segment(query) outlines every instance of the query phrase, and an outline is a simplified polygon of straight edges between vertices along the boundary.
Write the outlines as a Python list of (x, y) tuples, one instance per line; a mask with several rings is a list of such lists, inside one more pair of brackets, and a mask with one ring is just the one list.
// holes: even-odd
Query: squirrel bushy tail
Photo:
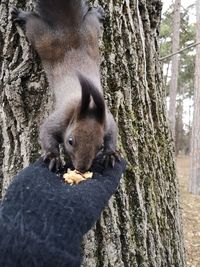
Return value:
[(83, 18), (87, 12), (89, 8), (88, 5), (85, 0), (38, 0), (37, 3), (37, 10), (40, 15), (44, 21), (46, 21), (51, 26), (60, 28), (64, 29), (65, 27), (76, 26), (80, 23), (81, 23)]

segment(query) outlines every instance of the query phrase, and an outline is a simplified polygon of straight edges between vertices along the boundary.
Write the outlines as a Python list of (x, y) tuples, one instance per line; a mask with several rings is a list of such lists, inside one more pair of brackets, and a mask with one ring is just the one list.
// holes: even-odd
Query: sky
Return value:
[[(163, 8), (162, 12), (164, 12), (168, 9), (171, 4), (175, 2), (175, 0), (162, 0), (163, 4)], [(182, 7), (186, 8), (191, 5), (194, 4), (195, 4), (196, 0), (181, 0), (181, 3)], [(191, 22), (195, 22), (196, 18), (195, 10), (194, 9), (190, 9), (189, 13), (190, 15), (190, 20)]]
[[(165, 10), (173, 3), (175, 2), (172, 0), (162, 0), (163, 4), (163, 10)], [(195, 0), (181, 0), (181, 5), (182, 3), (183, 7), (188, 7), (190, 5), (195, 3)]]

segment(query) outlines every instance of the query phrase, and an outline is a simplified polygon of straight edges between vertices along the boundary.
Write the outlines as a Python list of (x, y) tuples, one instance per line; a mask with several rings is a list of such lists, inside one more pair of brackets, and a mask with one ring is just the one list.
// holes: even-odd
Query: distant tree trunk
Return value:
[[(180, 212), (178, 196), (178, 188), (172, 153), (172, 148), (165, 111), (161, 74), (158, 51), (158, 30), (162, 5), (160, 0), (127, 1), (123, 0), (118, 1), (102, 0), (98, 2), (103, 5), (106, 11), (106, 19), (102, 47), (102, 82), (105, 89), (106, 100), (114, 115), (119, 126), (119, 147), (128, 163), (127, 171), (119, 189), (93, 230), (85, 237), (83, 266), (94, 267), (172, 266), (185, 266), (184, 251)], [(2, 169), (4, 190), (10, 182), (13, 175), (36, 158), (39, 154), (38, 135), (38, 126), (43, 118), (51, 108), (52, 98), (47, 86), (39, 61), (28, 44), (20, 28), (12, 25), (8, 13), (8, 7), (11, 2), (19, 7), (26, 8), (33, 7), (32, 1), (13, 0), (1, 2), (0, 18), (1, 64), (1, 117), (2, 141), (1, 145), (3, 156)]]
[[(176, 113), (176, 99), (178, 83), (179, 59), (179, 55), (177, 54), (172, 57), (171, 80), (170, 85), (170, 99), (169, 110), (168, 115), (173, 138), (175, 141), (175, 133)], [(180, 31), (180, 14), (181, 0), (175, 0), (174, 8), (173, 23), (173, 27), (172, 46), (172, 53), (176, 53), (179, 49)]]
[(167, 88), (167, 87), (169, 76), (170, 65), (171, 65), (170, 61), (167, 63), (165, 64), (167, 64), (166, 73), (164, 81), (164, 87)]
[[(195, 83), (194, 104), (194, 109), (193, 122), (192, 129), (191, 148), (191, 161), (190, 178), (189, 191), (194, 194), (196, 195), (200, 195), (200, 46), (199, 44), (196, 48), (196, 56), (195, 77)], [(200, 42), (200, 0), (196, 0), (197, 18), (197, 27), (196, 25), (197, 33), (196, 42)]]
[[(188, 142), (186, 151), (186, 155), (191, 155), (192, 139), (192, 124), (194, 112), (193, 111), (193, 104), (190, 104), (189, 106), (188, 125)], [(191, 98), (188, 99), (191, 101)]]
[(175, 154), (178, 155), (180, 151), (180, 150), (184, 148), (183, 135), (184, 137), (183, 120), (183, 102), (182, 97), (179, 101), (178, 99), (178, 103), (176, 111), (176, 117), (175, 134)]

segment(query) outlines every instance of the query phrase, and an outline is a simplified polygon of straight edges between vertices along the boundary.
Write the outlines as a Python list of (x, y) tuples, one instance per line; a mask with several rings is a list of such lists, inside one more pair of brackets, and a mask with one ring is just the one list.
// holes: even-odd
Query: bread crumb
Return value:
[(89, 172), (87, 172), (83, 174), (76, 170), (71, 171), (73, 170), (68, 169), (67, 174), (66, 172), (63, 176), (65, 183), (67, 183), (71, 185), (76, 184), (76, 185), (83, 181), (88, 180), (86, 179), (91, 179), (93, 175), (93, 173), (88, 171)]

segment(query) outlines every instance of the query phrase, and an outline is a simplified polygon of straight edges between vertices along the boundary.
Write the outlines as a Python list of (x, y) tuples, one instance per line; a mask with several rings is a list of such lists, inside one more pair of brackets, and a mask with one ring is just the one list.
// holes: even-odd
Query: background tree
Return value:
[[(106, 13), (105, 31), (103, 36), (102, 51), (102, 83), (104, 87), (106, 100), (114, 115), (119, 127), (119, 148), (128, 162), (127, 174), (122, 181), (119, 189), (93, 230), (85, 237), (83, 266), (92, 267), (117, 266), (185, 266), (182, 230), (180, 219), (177, 182), (172, 154), (172, 147), (165, 112), (164, 98), (165, 94), (162, 87), (161, 71), (159, 62), (158, 45), (158, 34), (161, 10), (161, 1), (150, 0), (118, 1), (102, 0), (98, 2), (105, 7)], [(11, 4), (27, 9), (33, 9), (33, 0), (26, 1), (18, 0), (2, 0), (0, 8), (0, 26), (1, 58), (0, 62), (1, 80), (1, 109), (0, 113), (1, 123), (1, 149), (2, 153), (1, 164), (3, 177), (3, 190), (5, 190), (12, 176), (39, 156), (38, 127), (42, 119), (46, 116), (52, 105), (52, 95), (48, 88), (39, 60), (27, 42), (21, 29), (11, 23), (8, 10)]]
[[(194, 104), (194, 113), (193, 118), (192, 135), (191, 156), (191, 161), (190, 180), (189, 191), (194, 194), (199, 195), (200, 195), (200, 46), (199, 44), (196, 48), (196, 54), (195, 75), (195, 83)], [(200, 42), (200, 0), (196, 1), (197, 18), (197, 22), (196, 29), (197, 29), (196, 40), (197, 43)]]
[(176, 139), (175, 145), (175, 149), (177, 155), (182, 148), (183, 139), (184, 135), (184, 130), (182, 118), (183, 116), (183, 102), (181, 98), (180, 98), (177, 104), (176, 111), (176, 116), (175, 133), (175, 141)]
[[(180, 55), (176, 54), (172, 56), (171, 79), (170, 86), (170, 92), (169, 109), (168, 116), (173, 138), (175, 141), (175, 127), (176, 119), (175, 121), (176, 115), (176, 99), (178, 83), (179, 61), (179, 56)], [(172, 53), (176, 53), (179, 49), (180, 35), (180, 16), (181, 0), (175, 0), (174, 8), (173, 21), (173, 25), (172, 46)]]
[[(190, 49), (187, 49), (180, 53), (178, 75), (178, 83), (176, 99), (176, 115), (175, 138), (175, 147), (176, 155), (185, 152), (189, 153), (191, 131), (190, 122), (191, 117), (187, 123), (187, 125), (185, 120), (183, 120), (184, 112), (188, 106), (188, 102), (192, 102), (193, 97), (194, 85), (195, 52), (195, 47), (191, 47)], [(171, 78), (171, 67), (172, 57), (168, 55), (172, 54), (172, 39), (173, 31), (172, 33), (173, 15), (173, 4), (164, 12), (161, 27), (160, 40), (161, 58), (163, 66), (164, 78), (164, 86), (167, 93), (167, 100), (169, 99), (169, 95)], [(195, 32), (196, 32), (194, 23), (191, 22), (189, 14), (194, 7), (194, 5), (190, 5), (185, 10), (182, 6), (181, 11), (180, 40), (180, 50), (181, 50), (195, 42)], [(180, 112), (180, 106), (182, 106), (182, 112)]]

